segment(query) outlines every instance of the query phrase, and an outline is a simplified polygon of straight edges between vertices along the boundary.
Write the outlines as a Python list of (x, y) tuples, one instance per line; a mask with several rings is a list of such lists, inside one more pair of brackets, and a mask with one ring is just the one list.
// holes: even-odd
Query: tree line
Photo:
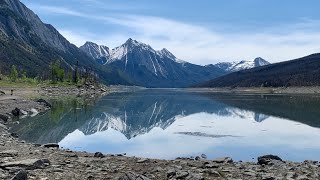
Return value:
[(64, 83), (64, 82), (77, 85), (80, 84), (90, 81), (90, 83), (98, 83), (97, 76), (94, 72), (94, 71), (87, 68), (81, 68), (80, 69), (78, 61), (72, 68), (63, 68), (60, 60), (56, 61), (52, 62), (49, 67), (50, 67), (50, 73), (46, 72), (43, 73), (46, 74), (42, 76), (38, 76), (33, 78), (28, 76), (26, 72), (18, 73), (19, 71), (18, 67), (16, 65), (12, 65), (10, 71), (9, 75), (8, 77), (11, 82), (15, 82), (20, 81), (38, 83), (46, 81), (52, 84)]

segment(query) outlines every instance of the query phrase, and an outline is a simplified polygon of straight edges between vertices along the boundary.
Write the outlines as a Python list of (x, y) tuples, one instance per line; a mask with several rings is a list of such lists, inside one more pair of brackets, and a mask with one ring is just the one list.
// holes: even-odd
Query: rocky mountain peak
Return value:
[(161, 49), (163, 50), (158, 51), (158, 54), (163, 57), (166, 57), (172, 59), (176, 59), (176, 58), (170, 51), (165, 48)]
[(260, 66), (269, 65), (270, 63), (264, 59), (260, 57), (258, 57), (254, 59), (254, 62), (255, 66)]

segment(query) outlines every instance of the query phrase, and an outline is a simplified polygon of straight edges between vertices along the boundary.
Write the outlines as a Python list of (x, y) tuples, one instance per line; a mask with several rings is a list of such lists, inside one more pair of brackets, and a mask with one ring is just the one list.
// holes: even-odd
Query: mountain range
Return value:
[(139, 86), (160, 88), (165, 87), (187, 87), (198, 84), (198, 87), (249, 87), (253, 86), (257, 87), (316, 86), (320, 86), (320, 54), (314, 54), (294, 60), (271, 64), (260, 57), (253, 60), (233, 62), (225, 62), (203, 66), (194, 64), (181, 60), (168, 50), (164, 48), (160, 50), (155, 50), (149, 45), (129, 38), (124, 44), (112, 49), (106, 46), (98, 45), (92, 42), (88, 42), (79, 48), (72, 44), (65, 38), (52, 25), (43, 23), (39, 17), (18, 0), (0, 0), (0, 71), (4, 74), (9, 74), (11, 65), (16, 65), (20, 74), (27, 71), (28, 76), (34, 77), (38, 76), (43, 77), (49, 77), (50, 73), (49, 68), (51, 63), (57, 60), (60, 60), (64, 69), (68, 71), (73, 71), (75, 64), (79, 63), (80, 69), (90, 69), (94, 71), (102, 82), (108, 84), (137, 85)]
[(269, 63), (261, 58), (258, 58), (252, 61), (245, 61), (230, 63), (221, 63), (214, 65), (210, 65), (202, 66), (189, 63), (178, 58), (165, 48), (158, 50), (154, 50), (151, 46), (141, 42), (139, 42), (130, 38), (125, 43), (118, 47), (111, 49), (105, 45), (101, 45), (91, 42), (87, 42), (79, 48), (97, 62), (104, 66), (109, 66), (120, 70), (126, 74), (131, 78), (135, 85), (138, 85), (148, 87), (187, 87), (197, 83), (213, 79), (215, 78), (235, 71), (242, 70), (265, 65)]

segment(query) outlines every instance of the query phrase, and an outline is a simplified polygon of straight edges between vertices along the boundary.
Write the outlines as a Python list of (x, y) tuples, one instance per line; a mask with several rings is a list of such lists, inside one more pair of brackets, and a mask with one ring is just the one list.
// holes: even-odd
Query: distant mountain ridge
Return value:
[(272, 64), (251, 69), (236, 72), (208, 81), (197, 86), (199, 87), (277, 87), (300, 86), (320, 86), (320, 54), (313, 54), (298, 59)]
[(257, 58), (253, 60), (243, 60), (239, 62), (222, 62), (214, 65), (228, 72), (234, 72), (249, 69), (262, 66), (269, 65), (270, 63), (262, 58), (260, 57)]

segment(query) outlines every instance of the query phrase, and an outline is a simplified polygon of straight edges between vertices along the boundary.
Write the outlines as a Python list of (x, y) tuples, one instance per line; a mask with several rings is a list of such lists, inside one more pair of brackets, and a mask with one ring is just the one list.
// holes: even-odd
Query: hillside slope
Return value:
[(131, 84), (129, 78), (120, 71), (109, 67), (102, 67), (95, 61), (78, 48), (63, 37), (53, 26), (42, 22), (39, 17), (18, 0), (0, 0), (0, 69), (1, 73), (8, 74), (11, 66), (16, 65), (20, 73), (25, 72), (32, 77), (39, 76), (46, 77), (50, 76), (49, 65), (56, 60), (61, 60), (63, 68), (69, 71), (73, 69), (74, 65), (78, 62), (81, 69), (85, 69), (87, 68), (95, 71), (102, 81), (111, 84)]
[(209, 81), (203, 83), (195, 86), (198, 87), (272, 87), (295, 86), (320, 86), (320, 54), (313, 54), (311, 55), (294, 60), (264, 66), (242, 71), (232, 73)]

